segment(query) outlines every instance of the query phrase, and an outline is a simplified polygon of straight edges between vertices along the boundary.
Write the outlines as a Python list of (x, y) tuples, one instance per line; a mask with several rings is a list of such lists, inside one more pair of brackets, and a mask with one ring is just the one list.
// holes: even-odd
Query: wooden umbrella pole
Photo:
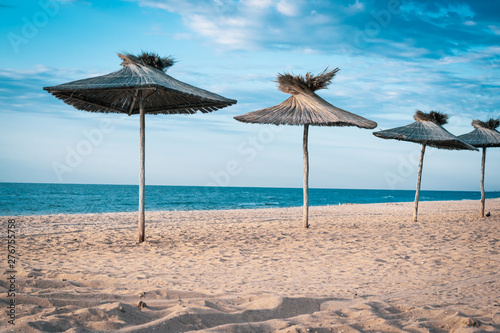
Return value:
[(481, 168), (480, 188), (481, 190), (481, 217), (484, 217), (485, 205), (485, 196), (484, 183), (485, 165), (486, 151), (486, 147), (483, 147), (482, 157)]
[(145, 178), (145, 118), (144, 103), (142, 94), (141, 90), (138, 97), (139, 99), (140, 121), (140, 166), (139, 189), (139, 226), (138, 241), (139, 243), (144, 242), (145, 238)]
[(304, 127), (303, 144), (304, 166), (303, 194), (304, 203), (303, 210), (303, 228), (309, 228), (308, 219), (308, 207), (309, 203), (308, 196), (308, 181), (309, 171), (308, 148), (308, 124), (305, 124)]
[(417, 181), (417, 185), (415, 197), (413, 220), (415, 222), (417, 222), (418, 207), (419, 195), (420, 195), (421, 179), (423, 164), (424, 152), (425, 154), (426, 143), (423, 143), (421, 152), (420, 157), (418, 174)]

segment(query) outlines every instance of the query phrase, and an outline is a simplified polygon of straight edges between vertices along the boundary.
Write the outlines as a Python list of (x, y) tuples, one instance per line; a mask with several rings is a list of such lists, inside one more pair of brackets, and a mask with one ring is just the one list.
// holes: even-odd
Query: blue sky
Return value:
[[(326, 100), (337, 106), (376, 121), (379, 130), (409, 124), (416, 109), (442, 111), (450, 116), (446, 129), (457, 135), (472, 131), (471, 120), (500, 116), (500, 1), (415, 1), (229, 0), (132, 0), (120, 1), (50, 0), (30, 1), (0, 0), (0, 139), (0, 181), (15, 182), (138, 184), (139, 118), (113, 114), (96, 114), (76, 110), (43, 91), (42, 87), (108, 73), (121, 68), (117, 52), (154, 51), (161, 55), (171, 55), (178, 61), (167, 73), (180, 80), (236, 100), (237, 104), (213, 113), (185, 116), (157, 115), (146, 118), (146, 184), (302, 187), (302, 128), (290, 126), (266, 126), (237, 123), (233, 116), (277, 104), (289, 97), (276, 88), (275, 78), (278, 73), (289, 72), (296, 74), (318, 73), (327, 67), (341, 69), (328, 89), (317, 92)], [(310, 132), (310, 186), (332, 188), (382, 188), (415, 189), (419, 144), (377, 139), (370, 130), (333, 127), (311, 127)], [(424, 164), (422, 189), (479, 190), (480, 153), (428, 148)], [(500, 149), (488, 149), (485, 190), (500, 190)]]

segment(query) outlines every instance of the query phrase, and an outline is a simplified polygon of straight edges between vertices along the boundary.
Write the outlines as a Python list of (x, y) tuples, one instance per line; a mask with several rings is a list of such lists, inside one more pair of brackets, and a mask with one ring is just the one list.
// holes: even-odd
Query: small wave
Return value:
[(256, 206), (259, 204), (255, 203), (239, 203), (238, 206), (243, 206), (241, 207), (246, 206)]

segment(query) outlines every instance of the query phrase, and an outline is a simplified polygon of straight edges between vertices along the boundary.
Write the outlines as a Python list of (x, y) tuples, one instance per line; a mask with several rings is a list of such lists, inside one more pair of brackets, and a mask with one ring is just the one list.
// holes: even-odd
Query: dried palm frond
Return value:
[(425, 113), (419, 110), (417, 110), (414, 116), (414, 119), (421, 122), (424, 121), (430, 121), (437, 124), (441, 126), (447, 123), (448, 116), (445, 114), (439, 112), (433, 111), (428, 112), (430, 113)]
[(287, 73), (282, 74), (278, 74), (276, 82), (278, 83), (278, 89), (283, 92), (294, 95), (308, 90), (312, 92), (322, 89), (326, 89), (331, 82), (333, 78), (340, 69), (336, 67), (334, 70), (327, 72), (328, 68), (316, 76), (308, 72), (305, 76), (299, 75), (294, 75)]
[(485, 122), (478, 120), (473, 120), (471, 124), (475, 127), (473, 128), (484, 128), (494, 130), (500, 125), (500, 119), (497, 118), (497, 119), (490, 118)]
[(122, 66), (132, 63), (149, 66), (165, 72), (168, 68), (173, 66), (176, 61), (170, 56), (165, 57), (161, 57), (157, 54), (152, 52), (142, 52), (141, 54), (137, 55), (127, 53), (123, 54), (118, 54), (123, 61)]

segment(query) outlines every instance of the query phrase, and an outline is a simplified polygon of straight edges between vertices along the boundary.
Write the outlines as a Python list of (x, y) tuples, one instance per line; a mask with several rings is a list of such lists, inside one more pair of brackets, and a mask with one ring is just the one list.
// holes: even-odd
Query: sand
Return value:
[[(4, 312), (0, 325), (0, 332), (93, 332), (106, 331), (131, 332), (500, 332), (500, 199), (492, 199), (485, 202), (491, 217), (479, 218), (479, 201), (421, 202), (418, 223), (411, 222), (412, 203), (327, 206), (310, 208), (310, 229), (301, 228), (301, 208), (182, 212), (147, 212), (146, 243), (136, 244), (137, 213), (34, 216), (15, 217), (17, 230), (16, 317), (13, 327)], [(7, 309), (7, 265), (4, 259), (5, 274), (0, 283), (2, 308)], [(2, 250), (6, 259), (6, 232), (2, 232)], [(2, 217), (3, 230), (7, 229), (7, 217)]]

